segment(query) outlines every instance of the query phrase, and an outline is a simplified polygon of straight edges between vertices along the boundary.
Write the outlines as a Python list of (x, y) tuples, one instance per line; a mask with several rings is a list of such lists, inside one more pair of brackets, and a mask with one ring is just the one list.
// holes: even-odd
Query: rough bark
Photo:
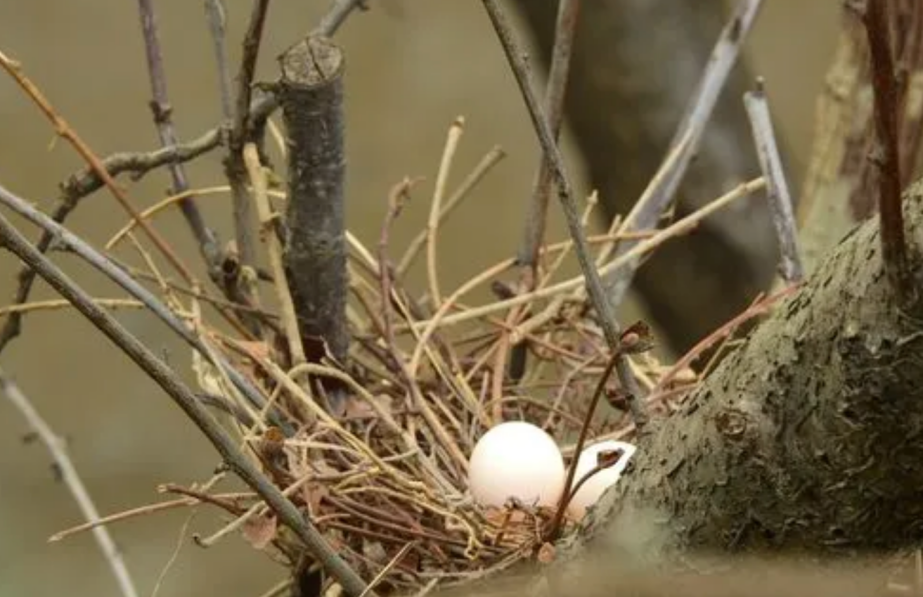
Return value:
[[(607, 219), (627, 212), (659, 166), (724, 23), (723, 2), (690, 3), (667, 0), (630, 0), (614, 2), (586, 2), (580, 9), (566, 106), (568, 119), (594, 187), (598, 189)], [(707, 222), (692, 236), (664, 246), (638, 272), (635, 286), (674, 349), (682, 351), (740, 311), (772, 279), (777, 253), (765, 203), (751, 202)], [(739, 67), (722, 96), (698, 157), (680, 191), (678, 214), (683, 214), (716, 197), (745, 176), (759, 170), (741, 100), (749, 78)], [(543, 59), (547, 62), (553, 39), (556, 2), (521, 0), (517, 4), (534, 34)]]
[(281, 58), (282, 78), (277, 89), (288, 137), (288, 199), (286, 214), (286, 248), (284, 257), (306, 354), (309, 360), (318, 361), (325, 353), (324, 344), (335, 359), (344, 360), (349, 345), (345, 313), (347, 292), (345, 221), (345, 168), (342, 77), (344, 66), (342, 52), (326, 38), (310, 37), (289, 49)]
[[(918, 496), (923, 483), (923, 357), (923, 304), (900, 309), (882, 270), (877, 217), (856, 229), (822, 262), (801, 290), (788, 299), (734, 351), (688, 400), (681, 411), (668, 419), (644, 442), (626, 482), (604, 496), (586, 531), (589, 545), (606, 545), (649, 560), (676, 553), (805, 552), (818, 556), (883, 553), (915, 545), (923, 536), (923, 505)], [(923, 182), (917, 182), (905, 195), (904, 209), (915, 284), (923, 282), (920, 248), (923, 244)]]

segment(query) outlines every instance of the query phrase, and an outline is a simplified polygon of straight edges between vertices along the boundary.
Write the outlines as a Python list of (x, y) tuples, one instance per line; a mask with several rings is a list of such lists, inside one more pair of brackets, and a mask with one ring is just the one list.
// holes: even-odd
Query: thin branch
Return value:
[(330, 8), (319, 24), (312, 33), (312, 35), (320, 35), (326, 37), (332, 37), (355, 9), (368, 10), (366, 4), (367, 0), (334, 0)]
[[(82, 481), (68, 454), (64, 443), (41, 416), (27, 397), (13, 380), (0, 367), (0, 390), (21, 413), (50, 452), (65, 484), (71, 492), (88, 524), (95, 524), (101, 519), (92, 499)], [(110, 566), (124, 597), (137, 597), (138, 593), (122, 556), (106, 526), (93, 526), (92, 531), (100, 550)]]
[[(232, 128), (229, 137), (229, 149), (224, 161), (225, 172), (232, 190), (233, 217), (237, 255), (239, 259), (241, 277), (235, 282), (246, 304), (255, 304), (256, 296), (254, 270), (257, 258), (256, 223), (251, 200), (246, 188), (247, 173), (242, 154), (244, 144), (252, 138), (254, 129), (249, 118), (252, 94), (252, 87), (268, 6), (270, 0), (255, 0), (243, 43), (243, 55), (237, 81), (238, 85)], [(247, 326), (258, 335), (259, 323), (251, 319)]]
[[(580, 4), (580, 0), (561, 0), (559, 4), (548, 79), (544, 101), (544, 105), (553, 137), (557, 142), (563, 124), (565, 98), (570, 67), (572, 50)], [(533, 187), (533, 191), (529, 205), (523, 242), (519, 256), (520, 265), (532, 268), (532, 279), (537, 279), (537, 268), (546, 226), (548, 205), (553, 180), (550, 161), (543, 154)]]
[(879, 170), (878, 204), (881, 223), (881, 244), (884, 267), (892, 287), (904, 301), (910, 300), (914, 292), (908, 269), (901, 196), (900, 155), (898, 144), (898, 114), (899, 106), (892, 53), (889, 23), (886, 0), (867, 0), (863, 18), (869, 45), (874, 103), (874, 114), (876, 138), (876, 151), (873, 159)]
[[(254, 386), (227, 361), (221, 357), (212, 358), (213, 351), (209, 350), (202, 339), (192, 333), (182, 321), (152, 293), (132, 278), (128, 273), (67, 229), (37, 209), (28, 202), (0, 186), (0, 202), (44, 230), (61, 247), (74, 252), (135, 298), (141, 302), (169, 327), (216, 367), (225, 371), (235, 386), (256, 409), (265, 408), (265, 399), (258, 389)], [(293, 431), (290, 424), (280, 418), (274, 409), (267, 414), (271, 422), (290, 435)], [(41, 252), (41, 248), (34, 248)]]
[(292, 364), (296, 366), (306, 362), (305, 354), (298, 328), (296, 314), (283, 261), (283, 249), (280, 241), (273, 228), (274, 221), (280, 215), (272, 211), (267, 192), (266, 174), (263, 169), (256, 146), (252, 142), (244, 145), (243, 156), (251, 182), (260, 222), (260, 231), (267, 243), (274, 284), (280, 307), (281, 319), (289, 349)]
[[(445, 220), (471, 192), (497, 163), (505, 157), (505, 151), (499, 146), (494, 146), (480, 161), (445, 203), (439, 214), (440, 220)], [(398, 278), (402, 277), (413, 263), (420, 250), (426, 242), (428, 232), (424, 229), (419, 232), (409, 244), (397, 266), (395, 274)]]
[(133, 219), (137, 220), (142, 229), (148, 237), (186, 281), (191, 283), (194, 278), (189, 270), (160, 234), (139, 217), (138, 213), (128, 200), (127, 196), (105, 169), (100, 160), (91, 149), (56, 111), (42, 93), (23, 72), (19, 64), (0, 51), (0, 65), (19, 85), (39, 108), (53, 126), (57, 134), (67, 140), (103, 181), (120, 204)]
[(804, 277), (804, 271), (797, 243), (797, 228), (793, 212), (793, 205), (774, 132), (771, 117), (762, 79), (758, 79), (756, 89), (744, 95), (744, 103), (750, 120), (759, 161), (766, 183), (766, 189), (771, 215), (779, 243), (781, 258), (781, 276), (789, 284), (800, 282)]
[(511, 66), (526, 104), (534, 127), (546, 158), (551, 164), (558, 188), (558, 195), (574, 245), (576, 255), (584, 275), (591, 304), (596, 312), (609, 348), (616, 361), (616, 370), (623, 390), (626, 394), (632, 416), (638, 429), (642, 428), (647, 419), (640, 401), (640, 390), (632, 372), (626, 355), (622, 354), (620, 343), (620, 327), (613, 314), (589, 250), (580, 222), (580, 218), (574, 198), (573, 187), (564, 166), (563, 158), (557, 145), (545, 115), (535, 94), (525, 56), (515, 39), (510, 23), (497, 0), (482, 0)]
[(0, 243), (35, 270), (49, 285), (74, 304), (76, 308), (154, 380), (194, 422), (221, 455), (228, 467), (264, 499), (283, 524), (290, 528), (327, 570), (342, 586), (348, 595), (362, 595), (367, 585), (348, 565), (326, 541), (316, 527), (279, 490), (240, 449), (235, 441), (203, 406), (192, 392), (161, 359), (157, 357), (111, 315), (93, 303), (89, 296), (44, 255), (31, 246), (28, 241), (4, 216), (0, 215)]
[(447, 182), (458, 146), (464, 130), (464, 118), (459, 115), (450, 127), (437, 175), (429, 216), (426, 227), (427, 239), (426, 251), (427, 263), (427, 275), (432, 303), (435, 309), (441, 305), (442, 297), (438, 281), (437, 242), (438, 231)]
[[(150, 105), (162, 147), (172, 147), (178, 144), (172, 120), (172, 107), (169, 102), (166, 77), (152, 0), (138, 0), (145, 50), (152, 93)], [(207, 227), (193, 197), (189, 196), (180, 202), (180, 208), (195, 237), (206, 263), (212, 268), (217, 264), (219, 257), (218, 240), (214, 232)], [(173, 162), (169, 168), (172, 179), (172, 193), (180, 193), (188, 190), (189, 186), (184, 168), (181, 164)]]
[[(220, 146), (223, 136), (219, 127), (205, 133), (193, 141), (186, 143), (175, 143), (150, 152), (121, 152), (112, 154), (99, 162), (111, 177), (124, 173), (129, 173), (134, 181), (139, 180), (146, 174), (157, 167), (181, 164), (192, 160)], [(86, 167), (68, 177), (60, 186), (63, 195), (71, 201), (75, 202), (105, 186), (104, 181), (92, 167)]]
[[(620, 231), (642, 230), (655, 228), (662, 214), (671, 203), (692, 159), (697, 153), (702, 136), (714, 110), (716, 103), (740, 52), (743, 41), (749, 32), (762, 4), (762, 0), (740, 0), (717, 42), (713, 50), (701, 81), (671, 144), (671, 151), (684, 144), (674, 166), (649, 193), (649, 200), (643, 203), (639, 201), (626, 218)], [(609, 298), (614, 306), (621, 304), (630, 286), (639, 262), (634, 262), (631, 266), (620, 270), (606, 281)], [(634, 242), (620, 244), (620, 254), (630, 250)]]
[(226, 11), (222, 0), (205, 0), (205, 11), (212, 40), (218, 74), (219, 86), (219, 92), (223, 117), (228, 122), (232, 121), (234, 108), (232, 96), (230, 70), (227, 56), (226, 43)]

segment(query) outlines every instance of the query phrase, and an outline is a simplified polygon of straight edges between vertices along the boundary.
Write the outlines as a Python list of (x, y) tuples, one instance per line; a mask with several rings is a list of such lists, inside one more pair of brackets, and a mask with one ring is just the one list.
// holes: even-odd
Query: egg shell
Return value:
[(562, 455), (554, 439), (540, 428), (527, 422), (511, 421), (502, 423), (492, 428), (479, 439), (471, 455), (468, 478), (471, 494), (477, 502), (486, 507), (503, 507), (510, 497), (516, 498), (526, 506), (542, 505), (552, 507), (558, 503), (565, 484), (565, 469)]
[(625, 442), (609, 440), (594, 444), (584, 449), (579, 456), (573, 482), (574, 487), (587, 474), (598, 466), (598, 454), (610, 451), (620, 451), (619, 460), (613, 465), (598, 472), (581, 485), (579, 490), (571, 499), (568, 505), (568, 513), (572, 518), (579, 520), (585, 516), (587, 508), (595, 504), (605, 491), (617, 482), (627, 466), (637, 447)]

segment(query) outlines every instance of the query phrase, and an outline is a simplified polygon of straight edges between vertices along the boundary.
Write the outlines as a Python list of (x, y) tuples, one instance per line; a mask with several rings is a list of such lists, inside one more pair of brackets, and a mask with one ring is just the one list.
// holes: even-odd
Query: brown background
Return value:
[[(528, 120), (492, 32), (477, 2), (424, 2), (381, 0), (372, 12), (353, 18), (341, 35), (348, 62), (349, 223), (354, 232), (373, 244), (389, 187), (405, 175), (426, 175), (415, 202), (397, 224), (396, 247), (421, 225), (448, 124), (461, 113), (468, 121), (452, 180), (458, 181), (493, 144), (501, 144), (510, 155), (447, 226), (442, 237), (443, 286), (448, 288), (514, 251), (538, 153)], [(206, 478), (217, 462), (216, 456), (167, 398), (85, 322), (70, 312), (29, 316), (24, 335), (4, 353), (2, 361), (54, 427), (70, 440), (71, 453), (102, 512), (108, 513), (158, 500), (155, 487), (165, 480), (186, 483)], [(99, 154), (155, 147), (156, 138), (147, 107), (149, 90), (135, 2), (98, 0), (0, 1), (0, 49), (19, 60), (59, 110)], [(0, 595), (115, 594), (116, 588), (89, 534), (49, 546), (47, 536), (79, 521), (79, 513), (63, 485), (54, 483), (45, 449), (21, 442), (25, 426), (17, 411), (0, 400)], [(814, 103), (832, 47), (838, 1), (768, 0), (748, 47), (757, 73), (765, 77), (780, 130), (791, 139), (798, 162), (804, 163), (810, 142)], [(157, 7), (171, 95), (180, 136), (189, 139), (215, 124), (218, 111), (217, 86), (201, 2), (159, 2)], [(53, 142), (51, 129), (10, 80), (0, 76), (0, 182), (47, 209), (54, 203), (57, 182), (80, 164), (68, 146)], [(231, 537), (207, 551), (186, 540), (159, 593), (164, 596), (208, 594), (257, 595), (283, 576), (280, 568), (252, 552), (238, 537)], [(143, 595), (149, 594), (175, 546), (188, 511), (132, 520), (112, 528)], [(276, 76), (272, 58), (319, 19), (318, 2), (278, 0), (272, 4), (259, 76), (267, 80)], [(100, 246), (125, 220), (111, 196), (101, 193), (87, 200), (68, 224)], [(125, 312), (121, 320), (183, 370), (190, 354), (147, 315)], [(157, 201), (169, 183), (165, 173), (156, 173), (130, 189), (137, 206)], [(171, 213), (157, 224), (186, 255), (196, 256), (181, 218)], [(221, 183), (218, 155), (209, 155), (189, 170), (193, 186)], [(250, 3), (228, 0), (232, 55), (235, 59)], [(70, 258), (58, 257), (97, 296), (117, 296), (116, 291)], [(202, 201), (208, 218), (227, 235), (228, 198), (214, 195)], [(0, 253), (0, 297), (11, 296), (16, 261)], [(217, 519), (205, 511), (192, 520), (189, 531), (212, 532)], [(559, 238), (563, 231), (556, 211), (552, 234)], [(124, 250), (119, 255), (136, 263), (136, 255)], [(53, 296), (45, 288), (35, 296)]]

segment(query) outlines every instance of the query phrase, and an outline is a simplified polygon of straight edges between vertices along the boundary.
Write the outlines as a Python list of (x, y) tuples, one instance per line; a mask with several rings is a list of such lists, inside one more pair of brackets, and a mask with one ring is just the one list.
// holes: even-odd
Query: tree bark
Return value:
[[(918, 495), (923, 483), (923, 357), (923, 304), (900, 307), (882, 268), (877, 216), (854, 230), (819, 266), (803, 288), (780, 305), (737, 351), (729, 355), (677, 413), (667, 419), (645, 441), (626, 480), (604, 496), (586, 528), (589, 545), (605, 545), (645, 559), (658, 560), (678, 553), (803, 552), (818, 556), (884, 553), (917, 544), (923, 535), (923, 504)], [(914, 283), (923, 283), (923, 181), (905, 192), (904, 209)]]
[[(648, 183), (663, 158), (726, 18), (722, 2), (692, 3), (667, 0), (621, 0), (617, 2), (586, 2), (581, 5), (566, 103), (567, 115), (593, 186), (598, 189), (607, 219), (626, 213)], [(751, 202), (708, 221), (690, 237), (666, 244), (638, 272), (635, 286), (674, 350), (682, 352), (744, 308), (771, 281), (778, 255), (765, 203)], [(686, 214), (759, 170), (741, 98), (750, 77), (739, 67), (725, 90), (703, 140), (701, 151), (680, 190), (677, 214)], [(517, 3), (537, 41), (541, 57), (547, 64), (552, 45), (557, 2), (521, 0)]]

